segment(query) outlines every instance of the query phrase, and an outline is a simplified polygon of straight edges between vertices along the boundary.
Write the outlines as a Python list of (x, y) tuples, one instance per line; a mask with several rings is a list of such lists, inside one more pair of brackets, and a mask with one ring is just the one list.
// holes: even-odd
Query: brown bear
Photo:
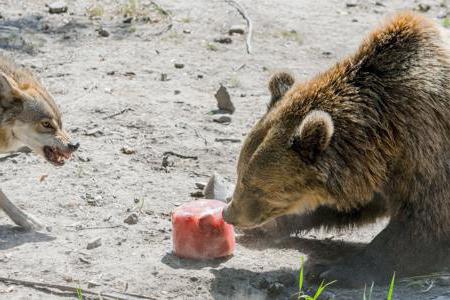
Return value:
[(318, 228), (342, 228), (373, 222), (384, 216), (391, 218), (387, 227), (357, 254), (342, 258), (334, 264), (311, 266), (309, 273), (320, 280), (336, 280), (344, 286), (359, 286), (373, 282), (387, 283), (395, 271), (398, 276), (410, 276), (439, 270), (450, 265), (450, 55), (438, 29), (431, 21), (413, 13), (400, 13), (367, 37), (357, 52), (307, 82), (294, 84), (294, 78), (286, 73), (274, 74), (269, 85), (272, 96), (267, 112), (249, 133), (241, 150), (237, 168), (238, 176), (233, 198), (222, 214), (226, 221), (244, 229), (267, 223), (277, 217), (292, 214), (281, 219), (288, 231)]

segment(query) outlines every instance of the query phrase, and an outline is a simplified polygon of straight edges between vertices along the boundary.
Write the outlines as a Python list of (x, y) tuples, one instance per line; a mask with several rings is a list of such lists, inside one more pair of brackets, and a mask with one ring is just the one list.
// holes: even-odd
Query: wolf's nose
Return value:
[(79, 142), (73, 143), (72, 142), (68, 144), (68, 149), (69, 147), (70, 151), (75, 151), (79, 148), (80, 144)]

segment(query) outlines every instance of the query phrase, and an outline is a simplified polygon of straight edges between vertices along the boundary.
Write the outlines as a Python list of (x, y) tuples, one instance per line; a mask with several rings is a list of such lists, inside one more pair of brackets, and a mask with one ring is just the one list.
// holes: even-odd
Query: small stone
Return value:
[(92, 288), (100, 286), (101, 284), (91, 281), (90, 280), (87, 284), (87, 288)]
[(128, 24), (129, 24), (133, 21), (133, 17), (128, 17), (124, 19), (123, 22), (123, 23)]
[(161, 73), (160, 77), (160, 81), (168, 81), (168, 75), (165, 73)]
[(136, 150), (127, 146), (123, 146), (121, 149), (121, 152), (124, 154), (128, 155), (135, 154), (136, 152)]
[(124, 223), (131, 225), (134, 225), (138, 223), (138, 215), (135, 213), (131, 213), (128, 217), (124, 219)]
[(214, 199), (226, 202), (232, 195), (234, 190), (234, 186), (226, 181), (220, 174), (214, 173), (210, 178), (203, 191), (205, 198), (210, 199)]
[(95, 128), (96, 129), (87, 130), (85, 133), (86, 136), (90, 136), (99, 137), (104, 135), (103, 131), (99, 129)]
[(100, 237), (96, 238), (88, 242), (86, 249), (89, 250), (97, 248), (101, 246), (102, 244), (102, 239), (103, 238)]
[(230, 124), (232, 120), (230, 117), (226, 116), (221, 116), (217, 118), (214, 118), (213, 120), (214, 122), (222, 124)]
[(197, 77), (198, 79), (202, 79), (205, 77), (201, 74), (198, 74)]
[(77, 157), (79, 161), (84, 162), (90, 162), (91, 160), (91, 158), (83, 154), (78, 154)]
[(198, 182), (195, 183), (196, 188), (203, 190), (204, 189), (206, 184)]
[(177, 95), (178, 95), (182, 92), (179, 90), (174, 90), (174, 94)]
[(182, 63), (174, 63), (174, 67), (178, 69), (180, 69), (184, 68), (185, 65)]
[(61, 1), (56, 1), (58, 2), (54, 2), (48, 5), (49, 11), (49, 13), (54, 14), (64, 13), (67, 12), (68, 8), (66, 4), (65, 3)]
[(430, 10), (431, 6), (428, 4), (419, 3), (417, 7), (417, 10), (421, 12), (428, 12)]
[(281, 295), (285, 289), (285, 286), (282, 284), (278, 282), (277, 282), (270, 284), (270, 286), (268, 288), (268, 292), (269, 296), (274, 297)]
[(358, 4), (356, 0), (350, 0), (346, 2), (346, 7), (356, 7)]
[(244, 98), (242, 97), (246, 97), (246, 94), (245, 93), (241, 93), (240, 96), (240, 97)]
[(245, 27), (244, 27), (241, 25), (234, 25), (230, 27), (229, 32), (230, 35), (235, 34), (244, 34), (245, 32)]
[(203, 191), (194, 191), (196, 192), (192, 192), (191, 191), (190, 196), (196, 198), (200, 198), (204, 197), (204, 195)]
[(232, 39), (229, 37), (218, 37), (220, 38), (216, 38), (215, 37), (214, 42), (224, 44), (230, 44), (232, 43)]
[(101, 28), (97, 31), (99, 35), (99, 36), (104, 37), (109, 37), (110, 33), (106, 30), (102, 28)]
[(185, 29), (184, 28), (183, 33), (188, 34), (192, 33), (191, 32), (191, 30), (187, 29)]
[(216, 98), (219, 110), (227, 112), (232, 114), (235, 110), (235, 108), (232, 102), (229, 94), (226, 88), (222, 85), (220, 85), (220, 87), (217, 92), (216, 91), (215, 98)]
[(64, 281), (69, 282), (73, 282), (73, 278), (72, 277), (68, 275), (64, 275), (63, 277)]
[(198, 280), (198, 278), (194, 276), (192, 276), (191, 278), (190, 276), (190, 281), (195, 282), (199, 281)]

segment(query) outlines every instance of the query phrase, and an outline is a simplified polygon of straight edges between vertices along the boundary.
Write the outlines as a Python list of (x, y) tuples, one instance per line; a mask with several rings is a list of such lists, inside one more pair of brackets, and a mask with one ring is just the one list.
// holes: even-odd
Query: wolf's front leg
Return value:
[(31, 215), (29, 215), (24, 212), (12, 203), (0, 189), (0, 207), (11, 219), (14, 223), (20, 226), (26, 230), (41, 230), (44, 226)]

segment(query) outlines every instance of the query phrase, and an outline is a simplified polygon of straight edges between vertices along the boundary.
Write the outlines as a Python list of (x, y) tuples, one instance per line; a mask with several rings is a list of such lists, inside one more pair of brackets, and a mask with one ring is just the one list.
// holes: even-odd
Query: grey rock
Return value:
[(182, 63), (174, 63), (174, 67), (178, 69), (180, 69), (184, 68), (185, 65)]
[(244, 34), (245, 32), (245, 27), (241, 25), (234, 25), (230, 27), (229, 32), (230, 35), (235, 34)]
[(104, 37), (109, 37), (110, 33), (106, 30), (102, 28), (101, 27), (98, 31), (99, 36)]
[(226, 202), (231, 198), (234, 190), (234, 185), (226, 181), (220, 174), (214, 173), (210, 178), (203, 191), (204, 196), (208, 199), (214, 199)]
[(270, 297), (274, 297), (278, 296), (282, 294), (286, 288), (284, 285), (278, 282), (275, 282), (271, 284), (270, 285), (268, 288), (268, 293)]
[(100, 247), (102, 244), (102, 239), (103, 238), (100, 237), (96, 238), (88, 242), (86, 249), (90, 250), (93, 249)]
[(219, 37), (214, 39), (214, 43), (215, 42), (223, 44), (230, 44), (232, 43), (232, 39), (230, 37), (226, 37), (226, 36), (224, 37)]
[(222, 85), (221, 85), (219, 89), (217, 91), (215, 95), (217, 102), (219, 110), (230, 113), (232, 114), (235, 110), (235, 108), (232, 102), (229, 94), (226, 88)]
[(124, 223), (131, 225), (137, 224), (138, 222), (138, 215), (135, 213), (131, 213), (128, 217), (124, 219)]
[(226, 116), (221, 116), (217, 118), (214, 118), (213, 120), (214, 122), (222, 124), (230, 124), (232, 120), (230, 117)]
[(167, 73), (161, 73), (160, 77), (160, 81), (168, 81), (168, 77)]
[(417, 6), (417, 10), (421, 12), (428, 12), (430, 10), (431, 6), (429, 4), (419, 3)]
[(49, 13), (54, 14), (64, 13), (68, 11), (68, 8), (65, 2), (61, 1), (56, 1), (58, 2), (54, 2), (48, 5)]

